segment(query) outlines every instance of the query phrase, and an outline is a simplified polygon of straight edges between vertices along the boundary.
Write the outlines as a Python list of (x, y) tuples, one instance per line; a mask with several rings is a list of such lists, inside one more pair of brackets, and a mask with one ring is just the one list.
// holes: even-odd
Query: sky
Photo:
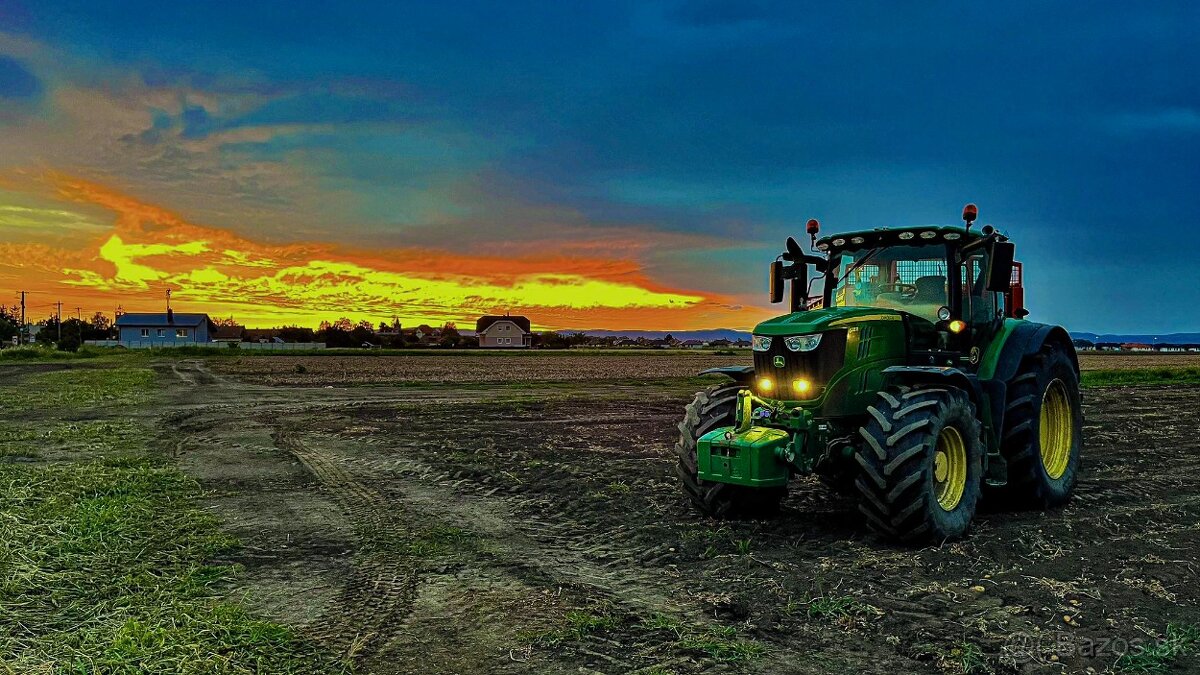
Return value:
[(1200, 11), (1198, 3), (818, 3), (731, 1), (364, 3), (289, 2), (111, 3), (0, 0), (0, 302), (11, 305), (24, 289), (31, 317), (46, 316), (58, 301), (83, 313), (160, 310), (169, 287), (175, 308), (267, 326), (338, 318), (471, 325), (481, 313), (525, 313), (540, 328), (662, 329), (749, 328), (780, 310), (766, 302), (766, 266), (809, 218), (819, 218), (825, 231), (957, 222), (963, 203), (978, 203), (981, 220), (1012, 236), (1025, 269), (1030, 318), (1082, 331), (1155, 333), (1200, 331), (1200, 239), (1191, 211), (1200, 183)]

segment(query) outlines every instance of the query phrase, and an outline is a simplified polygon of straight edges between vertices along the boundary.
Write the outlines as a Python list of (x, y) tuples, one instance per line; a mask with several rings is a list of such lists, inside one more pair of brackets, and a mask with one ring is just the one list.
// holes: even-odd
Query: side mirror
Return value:
[(994, 292), (1006, 292), (1010, 290), (1015, 251), (1015, 245), (1010, 242), (997, 241), (992, 243), (989, 258), (988, 268), (986, 272), (986, 289)]
[(782, 261), (777, 260), (771, 263), (769, 279), (770, 299), (770, 303), (777, 303), (782, 302), (784, 293), (784, 266)]

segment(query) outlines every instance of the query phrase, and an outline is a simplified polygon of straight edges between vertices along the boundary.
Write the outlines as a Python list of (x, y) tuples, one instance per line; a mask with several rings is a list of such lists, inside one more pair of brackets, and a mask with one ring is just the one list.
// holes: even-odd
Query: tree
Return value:
[[(316, 341), (316, 335), (312, 328), (304, 328), (296, 326), (285, 326), (277, 330), (278, 337), (286, 342), (312, 342)], [(323, 324), (323, 330), (328, 330), (329, 326), (327, 322)]]
[(232, 315), (227, 318), (219, 318), (214, 320), (214, 324), (220, 327), (233, 327), (239, 325)]
[(59, 332), (59, 322), (57, 316), (51, 314), (43, 323), (43, 327), (34, 340), (39, 344), (48, 346), (54, 344), (58, 338)]
[(450, 348), (459, 347), (463, 341), (462, 337), (458, 331), (454, 322), (446, 322), (441, 331), (439, 342), (441, 346)]
[(12, 337), (18, 335), (20, 320), (19, 307), (7, 307), (0, 304), (0, 341), (3, 341), (4, 346), (11, 344)]
[(107, 339), (110, 335), (111, 330), (113, 325), (111, 320), (101, 312), (96, 312), (93, 316), (90, 322), (92, 333), (99, 337), (90, 337), (87, 339)]

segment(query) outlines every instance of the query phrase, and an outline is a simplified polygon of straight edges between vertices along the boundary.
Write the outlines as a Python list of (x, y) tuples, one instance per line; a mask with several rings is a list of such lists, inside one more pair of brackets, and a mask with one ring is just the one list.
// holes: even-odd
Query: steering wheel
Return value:
[(878, 293), (897, 293), (903, 300), (910, 301), (916, 297), (918, 291), (915, 285), (898, 282), (892, 283), (884, 283), (879, 286)]

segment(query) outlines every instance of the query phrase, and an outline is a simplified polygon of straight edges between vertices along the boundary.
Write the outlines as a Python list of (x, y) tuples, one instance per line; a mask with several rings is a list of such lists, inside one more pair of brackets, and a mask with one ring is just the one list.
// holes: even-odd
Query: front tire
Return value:
[(1008, 398), (1001, 449), (1008, 465), (1008, 493), (1017, 506), (1044, 508), (1063, 504), (1068, 501), (1077, 482), (1081, 461), (1083, 419), (1078, 374), (1070, 357), (1063, 349), (1053, 345), (1046, 345), (1037, 353), (1025, 358), (1018, 373), (1008, 385)]
[(769, 488), (753, 488), (725, 483), (706, 481), (698, 478), (697, 459), (697, 442), (700, 437), (718, 427), (735, 425), (736, 394), (745, 386), (733, 383), (716, 385), (696, 394), (694, 400), (686, 407), (684, 420), (678, 425), (680, 436), (675, 446), (678, 462), (676, 470), (681, 480), (683, 491), (694, 506), (708, 516), (724, 519), (754, 519), (774, 516), (787, 492), (787, 487)]
[(882, 391), (874, 405), (868, 407), (868, 423), (859, 430), (863, 441), (855, 457), (861, 471), (855, 482), (860, 510), (873, 530), (891, 539), (911, 543), (935, 542), (958, 538), (967, 532), (974, 516), (980, 492), (983, 445), (980, 425), (974, 404), (963, 390), (955, 389), (901, 387)]

